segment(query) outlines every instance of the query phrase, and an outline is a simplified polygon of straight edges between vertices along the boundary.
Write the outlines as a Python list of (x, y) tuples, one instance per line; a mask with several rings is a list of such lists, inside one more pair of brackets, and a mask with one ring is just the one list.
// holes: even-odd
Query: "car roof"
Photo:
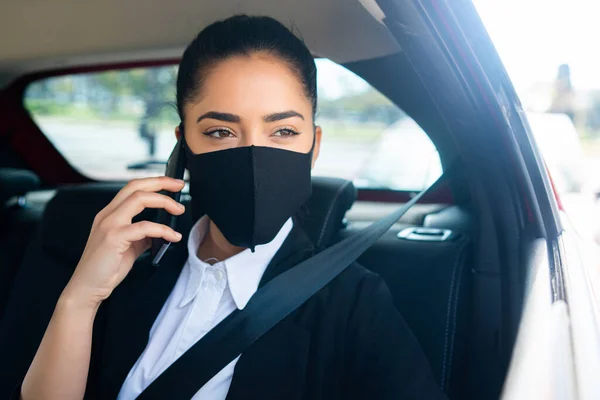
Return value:
[(0, 85), (11, 78), (32, 71), (113, 62), (166, 59), (180, 56), (185, 47), (201, 29), (213, 22), (236, 14), (267, 15), (276, 18), (302, 37), (315, 55), (329, 58), (339, 63), (370, 59), (399, 52), (399, 48), (388, 30), (371, 15), (361, 3), (373, 5), (375, 0), (254, 0), (250, 1), (230, 0), (208, 1), (186, 0), (130, 0), (81, 1), (77, 0), (28, 1), (9, 0), (0, 3)]

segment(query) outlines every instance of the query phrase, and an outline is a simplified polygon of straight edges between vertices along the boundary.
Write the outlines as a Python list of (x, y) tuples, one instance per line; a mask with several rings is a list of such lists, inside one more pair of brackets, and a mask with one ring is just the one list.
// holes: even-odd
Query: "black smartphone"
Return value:
[[(183, 138), (180, 138), (174, 148), (167, 162), (165, 175), (172, 178), (179, 179), (183, 179), (185, 171), (185, 151), (184, 147), (185, 143)], [(151, 250), (153, 259), (152, 264), (157, 266), (171, 244), (172, 243), (161, 238), (153, 238)], [(157, 218), (156, 222), (162, 224), (166, 225), (174, 229), (176, 228), (177, 216), (172, 215), (163, 209), (159, 209), (157, 213)], [(179, 202), (181, 197), (181, 192), (175, 192), (161, 191), (160, 193), (164, 194)]]

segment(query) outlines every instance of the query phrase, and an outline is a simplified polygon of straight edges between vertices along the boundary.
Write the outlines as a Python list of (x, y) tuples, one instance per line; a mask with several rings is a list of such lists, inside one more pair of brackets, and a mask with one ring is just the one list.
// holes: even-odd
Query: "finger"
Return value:
[(180, 215), (185, 211), (185, 207), (170, 197), (162, 194), (151, 192), (138, 191), (132, 194), (115, 209), (112, 214), (106, 217), (105, 221), (113, 221), (119, 224), (123, 224), (130, 223), (132, 219), (146, 208), (161, 208), (173, 215)]
[(142, 221), (123, 227), (120, 232), (121, 238), (129, 242), (134, 242), (149, 238), (162, 238), (170, 242), (177, 242), (181, 240), (182, 235), (171, 228), (165, 225), (149, 221)]
[(121, 189), (113, 199), (105, 208), (102, 213), (107, 216), (111, 213), (130, 196), (134, 193), (139, 191), (156, 192), (163, 190), (174, 192), (178, 192), (182, 190), (185, 184), (184, 181), (164, 176), (156, 177), (139, 179), (135, 179), (129, 182), (126, 186)]
[(154, 192), (162, 190), (173, 192), (177, 192), (182, 190), (184, 186), (184, 182), (183, 181), (164, 176), (156, 177), (139, 179), (135, 179), (129, 182), (124, 188), (120, 190), (111, 203), (115, 208), (117, 207), (130, 196), (134, 193), (139, 191)]
[(136, 256), (136, 258), (138, 257), (146, 251), (151, 248), (151, 246), (152, 242), (150, 238), (145, 238), (145, 239), (131, 243), (134, 248)]

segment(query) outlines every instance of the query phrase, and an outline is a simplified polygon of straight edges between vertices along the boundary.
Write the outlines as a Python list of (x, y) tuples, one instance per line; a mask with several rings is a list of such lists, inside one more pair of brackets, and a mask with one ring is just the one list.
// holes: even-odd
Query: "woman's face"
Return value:
[[(313, 166), (319, 152), (321, 136), (321, 127), (314, 128), (312, 114), (312, 106), (304, 91), (299, 79), (286, 64), (270, 55), (262, 54), (254, 54), (250, 56), (234, 56), (219, 63), (206, 75), (198, 98), (184, 105), (185, 120), (184, 125), (186, 142), (191, 150), (197, 154), (250, 145), (279, 148), (302, 153), (309, 153), (315, 138), (315, 146), (313, 156)], [(176, 133), (179, 138), (178, 127)]]

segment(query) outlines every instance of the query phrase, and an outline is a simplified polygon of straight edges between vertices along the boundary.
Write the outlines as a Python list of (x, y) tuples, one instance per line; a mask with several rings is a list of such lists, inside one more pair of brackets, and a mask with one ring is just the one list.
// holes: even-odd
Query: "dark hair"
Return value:
[(316, 112), (317, 100), (316, 66), (313, 57), (304, 43), (282, 24), (273, 18), (256, 16), (239, 15), (213, 23), (202, 30), (186, 49), (180, 63), (177, 79), (177, 89), (176, 100), (179, 115), (183, 122), (183, 108), (184, 104), (194, 99), (200, 92), (204, 78), (209, 69), (229, 57), (241, 55), (248, 56), (253, 53), (264, 52), (275, 56), (287, 64), (298, 77), (304, 89), (306, 97), (311, 101), (313, 118)]

